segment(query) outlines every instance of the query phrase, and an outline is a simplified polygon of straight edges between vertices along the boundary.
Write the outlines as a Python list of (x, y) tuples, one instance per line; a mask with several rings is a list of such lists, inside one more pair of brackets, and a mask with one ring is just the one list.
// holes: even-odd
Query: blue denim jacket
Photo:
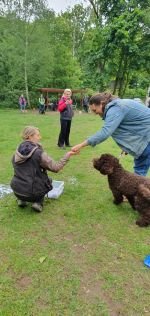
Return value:
[(137, 158), (142, 154), (144, 150), (147, 146), (150, 141), (150, 108), (146, 107), (145, 105), (133, 100), (129, 99), (121, 99), (117, 98), (112, 101), (106, 105), (104, 113), (103, 118), (105, 122), (103, 127), (95, 134), (87, 139), (89, 145), (94, 146), (104, 141), (111, 136), (115, 141), (121, 148), (123, 150), (128, 153)]

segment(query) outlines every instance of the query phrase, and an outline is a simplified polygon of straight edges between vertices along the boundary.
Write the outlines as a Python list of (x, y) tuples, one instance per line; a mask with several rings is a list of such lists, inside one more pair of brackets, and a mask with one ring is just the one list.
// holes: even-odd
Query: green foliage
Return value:
[(149, 39), (150, 21), (150, 0), (137, 1), (111, 0), (102, 0), (88, 1), (92, 5), (84, 8), (82, 3), (77, 5), (63, 13), (56, 15), (54, 11), (47, 9), (47, 5), (45, 0), (23, 1), (23, 2), (11, 0), (12, 1), (4, 1), (1, 12), (0, 23), (0, 94), (1, 106), (15, 107), (18, 106), (18, 98), (20, 93), (24, 93), (28, 100), (28, 104), (34, 107), (38, 97), (37, 93), (37, 89), (41, 87), (62, 88), (86, 88), (92, 91), (102, 91), (108, 89), (122, 97), (127, 95), (132, 97), (134, 95), (133, 90), (139, 89), (138, 94), (144, 96), (149, 85), (150, 53), (150, 43)]
[[(77, 59), (72, 53), (72, 39), (70, 33), (70, 22), (62, 16), (56, 17), (54, 13), (43, 10), (43, 15), (39, 14), (35, 16), (35, 11), (37, 2), (32, 3), (33, 9), (28, 3), (29, 7), (24, 7), (19, 10), (16, 1), (16, 15), (5, 14), (5, 16), (0, 19), (2, 37), (1, 38), (2, 43), (1, 50), (1, 70), (2, 74), (1, 79), (2, 83), (1, 87), (0, 98), (2, 102), (1, 104), (6, 104), (10, 107), (16, 103), (16, 100), (13, 100), (14, 90), (23, 91), (25, 90), (29, 97), (32, 96), (31, 105), (34, 105), (38, 87), (42, 87), (67, 88), (65, 87), (78, 88), (82, 85), (82, 78), (81, 68)], [(21, 16), (26, 12), (25, 18)], [(32, 21), (32, 14), (34, 14), (34, 18)]]
[[(102, 20), (102, 23), (97, 26), (96, 23), (93, 32), (93, 37), (92, 42), (89, 37), (89, 42), (92, 43), (92, 47), (89, 52), (85, 53), (84, 64), (86, 73), (92, 72), (92, 76), (91, 85), (99, 86), (99, 90), (103, 90), (106, 86), (112, 88), (113, 93), (117, 92), (121, 96), (125, 95), (126, 88), (129, 87), (130, 81), (138, 69), (138, 75), (144, 72), (143, 80), (148, 82), (149, 74), (149, 59), (150, 46), (148, 38), (149, 38), (149, 20), (147, 19), (149, 10), (149, 1), (138, 1), (138, 6), (136, 1), (121, 1), (90, 1), (93, 5), (93, 9), (96, 10), (98, 20)], [(139, 84), (138, 77), (137, 78), (137, 84)]]

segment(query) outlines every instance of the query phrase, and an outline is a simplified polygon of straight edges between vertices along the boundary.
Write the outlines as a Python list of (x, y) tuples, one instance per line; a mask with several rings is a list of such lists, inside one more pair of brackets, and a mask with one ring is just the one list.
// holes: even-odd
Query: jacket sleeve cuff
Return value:
[(88, 146), (89, 145), (93, 147), (97, 145), (94, 143), (90, 140), (90, 139), (87, 139)]
[(70, 158), (70, 156), (67, 152), (64, 156), (64, 157), (68, 162)]

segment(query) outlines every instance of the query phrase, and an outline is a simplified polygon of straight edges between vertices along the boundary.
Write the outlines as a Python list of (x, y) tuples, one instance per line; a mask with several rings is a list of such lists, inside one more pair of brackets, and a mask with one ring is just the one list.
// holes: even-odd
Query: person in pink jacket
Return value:
[(23, 94), (19, 97), (19, 103), (21, 112), (25, 112), (26, 108), (26, 103), (27, 103), (25, 98)]
[(65, 147), (71, 147), (69, 139), (70, 132), (71, 126), (72, 118), (74, 114), (72, 107), (72, 101), (71, 97), (72, 93), (70, 89), (65, 89), (63, 94), (58, 104), (58, 110), (60, 113), (60, 121), (61, 129), (59, 134), (58, 143), (58, 147), (65, 149)]

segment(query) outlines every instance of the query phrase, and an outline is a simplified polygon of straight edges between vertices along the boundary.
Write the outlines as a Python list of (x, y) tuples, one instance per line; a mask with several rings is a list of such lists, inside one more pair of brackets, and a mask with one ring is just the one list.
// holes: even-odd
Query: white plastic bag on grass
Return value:
[(10, 186), (11, 185), (8, 185), (0, 184), (0, 198), (4, 197), (6, 194), (9, 194), (13, 192)]
[(47, 197), (52, 199), (56, 199), (63, 193), (64, 187), (64, 181), (59, 181), (53, 180), (52, 183), (53, 189), (46, 194)]

